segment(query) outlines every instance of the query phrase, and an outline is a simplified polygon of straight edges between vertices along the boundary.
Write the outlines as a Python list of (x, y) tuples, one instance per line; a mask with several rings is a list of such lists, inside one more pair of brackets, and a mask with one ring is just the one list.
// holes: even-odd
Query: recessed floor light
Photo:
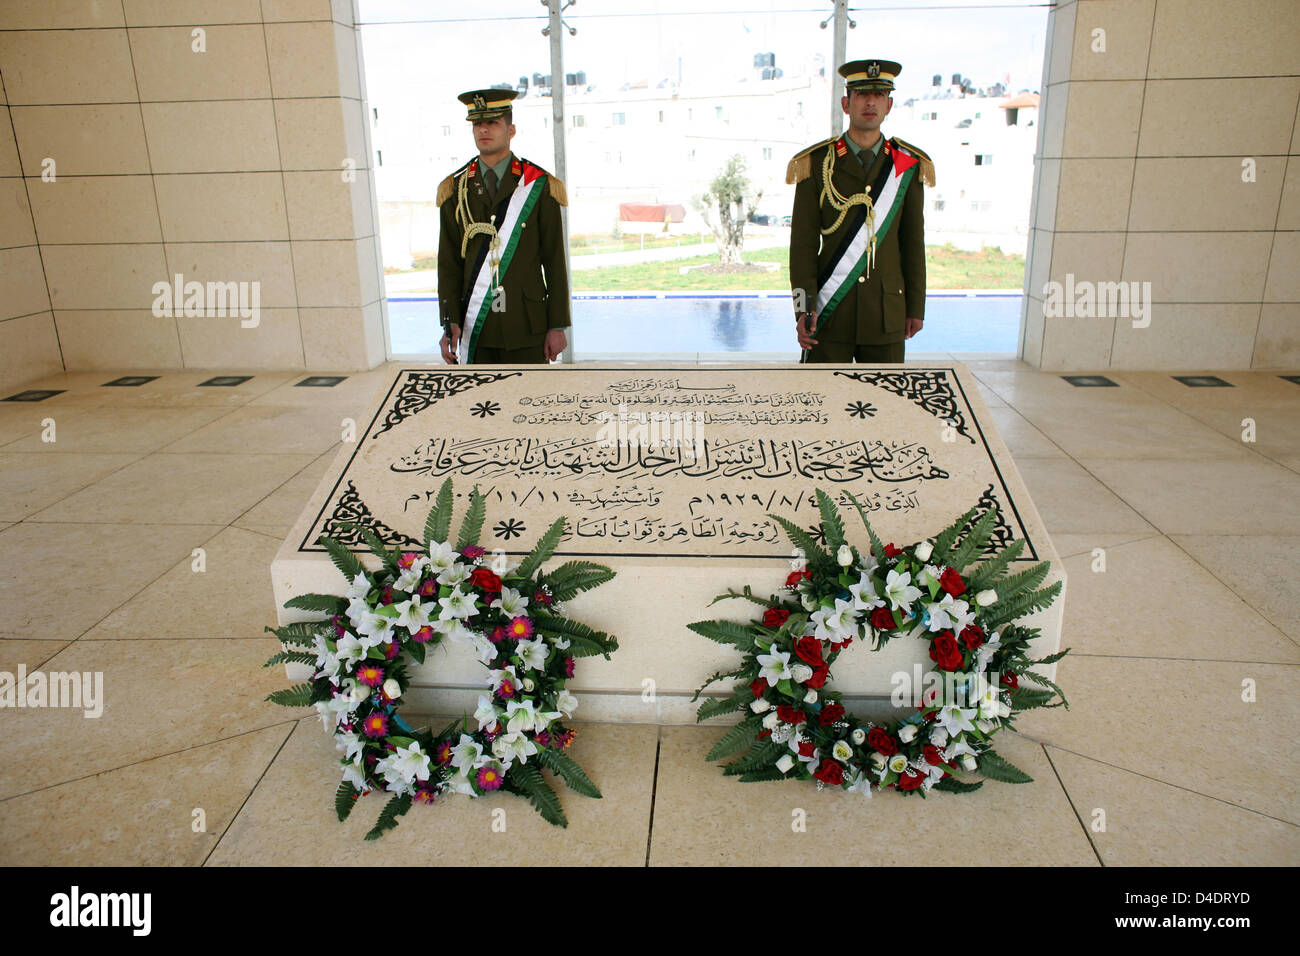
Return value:
[(1293, 383), (1300, 385), (1300, 375), (1282, 375), (1280, 377)]
[(346, 376), (310, 376), (297, 383), (295, 387), (332, 387), (345, 380)]
[(1232, 384), (1216, 376), (1211, 375), (1172, 376), (1172, 378), (1189, 387), (1234, 387)]
[(229, 376), (216, 376), (205, 381), (199, 383), (199, 387), (210, 386), (230, 387), (237, 386), (251, 379), (252, 376)]
[(148, 382), (156, 380), (160, 376), (123, 376), (108, 382), (102, 383), (102, 387), (113, 386), (131, 387), (140, 386)]
[(42, 401), (48, 398), (61, 393), (67, 390), (31, 389), (14, 394), (3, 399), (4, 401), (23, 402), (35, 402)]
[(1067, 375), (1061, 377), (1075, 387), (1118, 387), (1118, 383), (1104, 376), (1098, 375)]

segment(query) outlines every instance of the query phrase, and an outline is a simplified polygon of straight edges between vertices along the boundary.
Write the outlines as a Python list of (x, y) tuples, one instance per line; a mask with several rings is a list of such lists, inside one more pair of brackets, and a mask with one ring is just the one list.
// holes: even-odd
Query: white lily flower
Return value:
[(906, 571), (900, 574), (896, 569), (889, 571), (885, 586), (885, 596), (890, 602), (891, 610), (902, 610), (905, 616), (910, 615), (912, 603), (923, 594), (921, 590), (911, 584), (911, 573)]
[(336, 652), (337, 658), (346, 668), (350, 673), (353, 669), (353, 665), (362, 660), (366, 655), (366, 649), (355, 636), (349, 633), (339, 638), (336, 645)]
[(760, 654), (755, 658), (760, 665), (759, 676), (766, 679), (770, 686), (774, 686), (782, 680), (792, 676), (789, 666), (790, 658), (790, 653), (785, 651), (775, 651), (768, 654)]
[(504, 742), (510, 761), (517, 759), (523, 764), (527, 764), (527, 758), (537, 753), (538, 748), (534, 741), (519, 733), (508, 733), (498, 738), (497, 742)]
[(409, 599), (393, 605), (398, 614), (395, 624), (411, 633), (415, 633), (422, 628), (431, 624), (430, 612), (436, 610), (435, 605), (431, 602), (427, 604), (423, 602), (418, 594), (413, 594)]
[(976, 649), (976, 655), (973, 670), (977, 672), (983, 672), (991, 661), (996, 652), (1000, 649), (1000, 636), (998, 632), (994, 632), (985, 643)]
[(430, 759), (428, 754), (424, 753), (418, 741), (414, 741), (406, 747), (399, 746), (395, 752), (377, 762), (375, 771), (382, 774), (390, 783), (399, 781), (409, 784), (417, 780), (427, 781), (430, 774)]
[(948, 731), (942, 727), (936, 727), (931, 731), (930, 738), (931, 744), (937, 747), (943, 747), (947, 742), (949, 738)]
[(451, 749), (451, 764), (465, 774), (487, 762), (481, 746), (469, 735), (462, 733), (458, 744)]
[(470, 635), (479, 661), (484, 664), (490, 664), (498, 655), (498, 649), (488, 638), (480, 633), (466, 630)]
[(349, 622), (355, 629), (359, 623), (373, 613), (374, 609), (366, 600), (363, 595), (351, 599), (345, 612)]
[(562, 690), (557, 696), (556, 705), (560, 712), (566, 717), (571, 716), (578, 706), (578, 699), (566, 690)]
[(940, 727), (941, 725), (953, 738), (964, 731), (975, 729), (972, 720), (977, 714), (976, 708), (964, 709), (955, 704), (949, 704), (940, 708), (937, 713), (936, 722)]
[(490, 731), (494, 729), (502, 712), (486, 695), (479, 695), (478, 700), (478, 707), (473, 715), (479, 726), (479, 730), (485, 730)]
[(538, 716), (535, 701), (531, 698), (523, 701), (512, 700), (507, 703), (506, 717), (507, 721), (507, 732), (512, 733), (527, 731), (537, 731), (535, 724)]
[(450, 792), (463, 794), (473, 797), (477, 795), (471, 782), (468, 776), (469, 770), (463, 770), (447, 779), (446, 786)]
[(539, 637), (535, 639), (519, 641), (516, 646), (516, 650), (525, 669), (541, 671), (545, 669), (549, 649), (544, 639)]
[(358, 734), (350, 732), (337, 732), (335, 736), (336, 747), (345, 753), (346, 758), (354, 761), (359, 760), (363, 752), (365, 741)]
[(417, 587), (428, 565), (428, 558), (419, 558), (408, 568), (402, 569), (393, 583), (393, 589), (409, 593)]
[(857, 635), (857, 623), (854, 607), (854, 602), (837, 598), (832, 607), (819, 609), (811, 615), (810, 622), (816, 622), (814, 635), (819, 640), (839, 643), (844, 637)]
[(372, 648), (392, 641), (394, 618), (376, 612), (368, 615), (357, 624), (358, 639), (363, 648)]
[(512, 618), (525, 615), (529, 602), (519, 591), (507, 586), (503, 586), (500, 596), (491, 603), (490, 607), (501, 609), (503, 614), (508, 618)]
[(964, 738), (955, 738), (942, 752), (942, 756), (945, 761), (951, 762), (965, 755), (974, 755), (977, 753), (967, 742)]
[(937, 586), (940, 582), (941, 572), (937, 566), (927, 563), (917, 575), (917, 582), (926, 587), (933, 585)]
[(440, 572), (436, 579), (439, 584), (454, 588), (469, 580), (472, 573), (469, 568), (462, 564), (456, 563)]
[(457, 564), (459, 556), (449, 542), (430, 543), (428, 554), (428, 566), (432, 569), (440, 572), (448, 569)]
[(515, 671), (514, 665), (510, 665), (502, 669), (491, 669), (488, 674), (489, 684), (495, 694), (500, 688), (504, 680), (509, 679), (510, 683), (518, 689), (520, 681)]
[(848, 587), (853, 599), (853, 610), (858, 611), (871, 610), (879, 606), (883, 606), (885, 602), (877, 593), (874, 580), (869, 574), (863, 573), (857, 583)]
[(448, 596), (437, 600), (443, 609), (439, 616), (441, 620), (460, 619), (466, 619), (476, 614), (475, 597), (456, 588)]
[(366, 780), (366, 775), (363, 766), (360, 761), (360, 756), (353, 761), (344, 766), (343, 781), (349, 783), (359, 791), (366, 792), (370, 787)]
[(329, 701), (317, 701), (314, 706), (326, 730), (332, 734), (343, 720), (352, 710), (354, 706), (347, 694), (333, 696)]
[(859, 771), (854, 776), (849, 786), (846, 790), (847, 793), (858, 792), (868, 799), (872, 796), (870, 779), (866, 773)]

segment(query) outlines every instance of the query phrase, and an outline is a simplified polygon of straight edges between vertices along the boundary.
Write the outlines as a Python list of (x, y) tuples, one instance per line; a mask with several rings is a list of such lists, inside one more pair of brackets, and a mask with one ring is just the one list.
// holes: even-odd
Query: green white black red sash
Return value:
[[(475, 355), (478, 339), (491, 312), (496, 288), (500, 286), (512, 260), (524, 223), (547, 186), (547, 173), (526, 161), (516, 160), (517, 170), (512, 168), (520, 177), (519, 183), (509, 200), (494, 237), (489, 243), (484, 255), (478, 258), (471, 290), (464, 312), (465, 317), (458, 349), (458, 364), (471, 364)], [(494, 270), (492, 262), (494, 254), (498, 260)]]
[[(869, 275), (873, 230), (864, 205), (857, 210), (844, 240), (820, 277), (816, 304), (817, 330), (821, 329), (860, 276)], [(896, 141), (887, 141), (882, 146), (890, 159), (870, 187), (875, 211), (874, 239), (877, 244), (886, 236), (895, 221), (920, 159), (898, 145)]]

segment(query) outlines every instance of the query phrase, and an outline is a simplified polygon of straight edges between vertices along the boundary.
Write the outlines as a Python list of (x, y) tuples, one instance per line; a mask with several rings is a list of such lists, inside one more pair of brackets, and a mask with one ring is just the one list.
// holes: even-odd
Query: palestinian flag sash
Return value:
[(474, 279), (464, 311), (464, 321), (458, 349), (458, 364), (472, 364), (480, 335), (491, 311), (496, 292), (511, 263), (524, 224), (547, 187), (547, 173), (527, 162), (519, 162), (520, 181), (510, 198), (493, 236), (476, 263)]
[(916, 174), (919, 158), (892, 141), (887, 140), (882, 146), (891, 161), (887, 161), (871, 187), (871, 194), (875, 197), (873, 215), (878, 216), (881, 209), (885, 210), (884, 216), (873, 223), (869, 221), (866, 206), (858, 206), (846, 237), (820, 277), (816, 305), (819, 331), (860, 277), (870, 274), (870, 261), (873, 257), (873, 239), (876, 244), (886, 236), (896, 219), (911, 181)]

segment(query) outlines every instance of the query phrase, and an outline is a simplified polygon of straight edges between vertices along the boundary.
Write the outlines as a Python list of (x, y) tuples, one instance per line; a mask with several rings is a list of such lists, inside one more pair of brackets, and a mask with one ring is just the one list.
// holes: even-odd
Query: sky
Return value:
[[(830, 62), (834, 31), (818, 27), (832, 12), (830, 0), (636, 0), (580, 0), (563, 15), (577, 35), (565, 35), (565, 71), (585, 71), (588, 83), (617, 90), (623, 83), (678, 76), (691, 85), (733, 80), (752, 71), (754, 53), (771, 52), (788, 76), (812, 69), (819, 54)], [(540, 0), (488, 0), (472, 4), (442, 0), (359, 0), (368, 92), (373, 101), (435, 98), (452, 100), (458, 92), (549, 72), (549, 41), (539, 32), (546, 24), (546, 8)], [(1037, 0), (861, 0), (850, 4), (850, 16), (858, 26), (848, 32), (847, 59), (880, 57), (902, 63), (895, 101), (926, 93), (936, 72), (946, 82), (958, 72), (981, 88), (1011, 77), (1010, 89), (1040, 89), (1048, 3)]]

